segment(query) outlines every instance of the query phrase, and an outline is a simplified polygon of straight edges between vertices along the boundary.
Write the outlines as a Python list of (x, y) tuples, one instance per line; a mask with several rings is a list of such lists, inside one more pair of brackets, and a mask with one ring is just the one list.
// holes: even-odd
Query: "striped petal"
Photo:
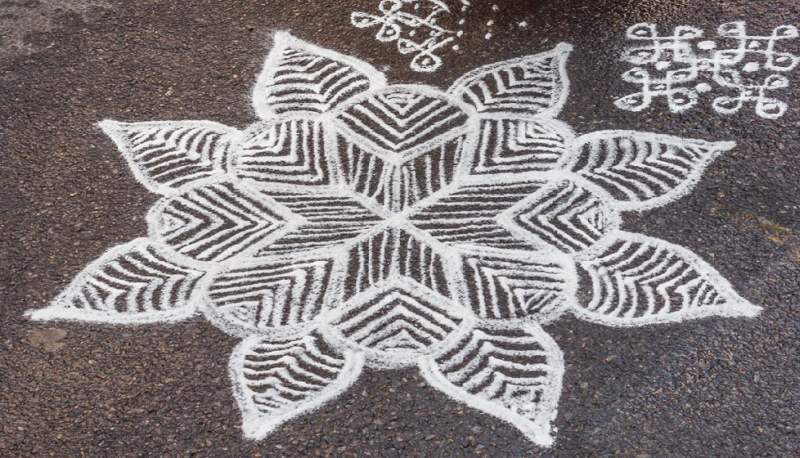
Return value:
[(129, 243), (112, 248), (84, 269), (72, 282), (48, 307), (29, 312), (28, 316), (35, 320), (68, 320), (126, 324), (141, 324), (181, 320), (195, 313), (197, 304), (196, 296), (200, 289), (199, 281), (206, 273), (196, 267), (191, 260), (177, 260), (169, 249), (143, 237)]
[(563, 356), (555, 342), (536, 323), (492, 322), (479, 323), (472, 332), (465, 334), (438, 353), (421, 359), (420, 367), (423, 377), (433, 386), (453, 398), (483, 412), (509, 422), (519, 429), (528, 439), (541, 446), (548, 447), (553, 443), (551, 423), (556, 417), (564, 370)]
[(229, 155), (239, 139), (241, 133), (235, 129), (217, 123), (206, 121), (172, 121), (125, 123), (106, 120), (99, 123), (100, 127), (115, 143), (129, 164), (136, 178), (149, 190), (155, 193), (169, 195), (177, 193), (181, 188), (195, 186), (204, 183), (207, 179), (223, 176)]
[(241, 342), (232, 355), (229, 364), (229, 373), (233, 383), (234, 395), (242, 412), (244, 436), (250, 439), (260, 440), (267, 436), (283, 423), (302, 414), (313, 410), (342, 394), (355, 382), (363, 367), (363, 356), (352, 352), (339, 352), (325, 343), (317, 333), (291, 339), (279, 340), (269, 340), (259, 337), (249, 338)]
[(253, 99), (256, 112), (262, 118), (269, 119), (281, 114), (294, 113), (302, 113), (316, 115), (329, 111), (358, 93), (384, 86), (386, 78), (372, 66), (360, 60), (309, 44), (281, 31), (275, 35), (272, 49), (267, 58), (254, 90)]

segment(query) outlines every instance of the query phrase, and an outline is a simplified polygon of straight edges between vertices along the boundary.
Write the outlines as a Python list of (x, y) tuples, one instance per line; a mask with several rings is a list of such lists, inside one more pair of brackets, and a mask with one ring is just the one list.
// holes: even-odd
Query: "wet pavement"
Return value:
[[(800, 84), (779, 92), (790, 108), (777, 120), (759, 119), (749, 106), (732, 115), (715, 114), (708, 99), (689, 111), (673, 115), (661, 103), (639, 113), (616, 109), (614, 100), (633, 91), (619, 76), (631, 66), (619, 60), (628, 26), (641, 22), (656, 23), (665, 30), (686, 24), (713, 31), (723, 22), (745, 20), (750, 29), (765, 32), (800, 19), (797, 1), (495, 1), (473, 7), (474, 23), (436, 73), (418, 73), (409, 69), (409, 58), (374, 40), (375, 29), (355, 29), (349, 13), (377, 9), (373, 1), (197, 1), (189, 2), (68, 2), (71, 6), (57, 9), (45, 2), (0, 1), (0, 20), (9, 36), (24, 37), (21, 45), (3, 40), (0, 55), (0, 309), (0, 456), (607, 456), (790, 456), (800, 454), (800, 183)], [(206, 119), (242, 128), (256, 120), (249, 95), (277, 30), (370, 62), (395, 83), (423, 83), (443, 88), (476, 66), (552, 49), (560, 41), (574, 45), (568, 66), (572, 90), (560, 117), (580, 133), (605, 129), (634, 129), (716, 141), (735, 140), (738, 146), (711, 165), (693, 192), (671, 205), (625, 217), (624, 227), (684, 246), (708, 261), (749, 301), (765, 309), (755, 320), (716, 318), (643, 328), (610, 328), (566, 317), (546, 327), (564, 353), (566, 371), (557, 420), (557, 440), (552, 449), (539, 449), (509, 424), (457, 403), (427, 385), (416, 370), (366, 371), (347, 393), (313, 413), (291, 420), (262, 442), (244, 441), (227, 371), (228, 358), (237, 341), (199, 318), (174, 324), (135, 327), (29, 322), (22, 313), (45, 306), (80, 270), (108, 248), (146, 234), (145, 214), (157, 198), (135, 181), (113, 144), (94, 124), (106, 118), (130, 121)], [(800, 53), (800, 39), (785, 48)]]

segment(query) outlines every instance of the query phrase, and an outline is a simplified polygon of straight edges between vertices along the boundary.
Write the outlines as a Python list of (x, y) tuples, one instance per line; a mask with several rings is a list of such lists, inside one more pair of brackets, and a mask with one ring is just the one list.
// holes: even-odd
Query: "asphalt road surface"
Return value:
[[(797, 456), (800, 452), (800, 196), (800, 69), (785, 74), (791, 84), (773, 94), (788, 104), (787, 112), (776, 120), (756, 116), (752, 102), (729, 116), (715, 112), (708, 96), (690, 110), (672, 114), (662, 99), (640, 113), (618, 109), (613, 102), (635, 90), (619, 76), (632, 65), (621, 61), (627, 27), (640, 22), (656, 23), (664, 34), (683, 24), (714, 33), (722, 22), (745, 21), (750, 32), (766, 36), (777, 26), (800, 22), (800, 3), (794, 0), (562, 1), (473, 1), (458, 49), (441, 49), (442, 66), (432, 73), (415, 72), (409, 65), (412, 57), (374, 39), (376, 28), (359, 29), (351, 26), (351, 11), (378, 12), (377, 1), (81, 1), (0, 1), (0, 344), (0, 456)], [(749, 301), (765, 309), (756, 319), (712, 318), (658, 326), (613, 328), (565, 317), (545, 327), (564, 353), (566, 367), (556, 421), (557, 440), (551, 449), (538, 448), (509, 424), (458, 403), (427, 385), (415, 369), (388, 371), (367, 369), (348, 392), (312, 413), (290, 420), (261, 442), (244, 440), (240, 428), (241, 416), (229, 384), (227, 360), (237, 341), (200, 318), (174, 324), (131, 327), (84, 323), (31, 322), (22, 315), (28, 309), (45, 307), (86, 265), (110, 247), (146, 234), (145, 214), (157, 198), (136, 182), (111, 140), (95, 126), (103, 118), (132, 121), (206, 119), (242, 128), (256, 120), (249, 96), (275, 32), (284, 30), (307, 41), (368, 61), (394, 82), (427, 84), (443, 88), (474, 67), (551, 49), (560, 41), (575, 46), (568, 63), (572, 91), (559, 117), (580, 133), (606, 129), (630, 129), (712, 140), (734, 140), (738, 146), (713, 163), (692, 193), (669, 205), (638, 214), (625, 213), (624, 228), (680, 244), (709, 262)], [(779, 44), (787, 52), (800, 53), (800, 39)]]

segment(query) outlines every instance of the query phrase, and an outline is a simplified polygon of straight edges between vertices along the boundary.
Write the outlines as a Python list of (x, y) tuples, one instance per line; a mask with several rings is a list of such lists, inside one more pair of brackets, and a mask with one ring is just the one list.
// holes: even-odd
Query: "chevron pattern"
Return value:
[(358, 293), (388, 280), (400, 278), (411, 280), (419, 285), (445, 297), (452, 297), (447, 278), (445, 261), (441, 254), (403, 230), (395, 228), (389, 228), (355, 244), (349, 249), (345, 278), (349, 279), (344, 289), (344, 300), (348, 300)]
[(514, 319), (528, 317), (536, 317), (541, 321), (546, 317), (559, 313), (573, 296), (573, 291), (568, 279), (571, 274), (559, 260), (540, 253), (535, 256), (513, 256), (514, 253), (490, 252), (464, 252), (462, 268), (465, 282), (471, 299), (470, 304), (477, 316), (488, 319)]
[(168, 319), (170, 315), (183, 309), (189, 313), (193, 306), (190, 299), (200, 279), (206, 274), (202, 271), (176, 262), (168, 258), (161, 248), (146, 239), (138, 239), (125, 245), (117, 247), (87, 267), (51, 305), (63, 317), (73, 316), (112, 322), (120, 321), (153, 322)]
[(420, 148), (427, 149), (421, 146), (433, 141), (441, 141), (453, 136), (452, 132), (458, 132), (465, 127), (468, 117), (463, 110), (444, 98), (437, 98), (402, 87), (389, 87), (382, 91), (347, 107), (337, 118), (342, 125), (353, 134), (352, 141), (359, 144), (368, 145), (392, 158), (402, 158)]
[(566, 89), (566, 79), (561, 70), (570, 48), (561, 46), (549, 52), (499, 63), (480, 68), (466, 75), (455, 83), (449, 92), (474, 107), (482, 115), (499, 114), (519, 116), (531, 116), (559, 108), (562, 101), (562, 95)]
[(248, 131), (235, 156), (233, 171), (237, 177), (254, 181), (258, 183), (272, 183), (310, 185), (323, 185), (330, 184), (331, 174), (325, 150), (323, 127), (320, 122), (296, 119), (263, 123)]
[(399, 212), (430, 196), (456, 180), (458, 167), (465, 152), (464, 136), (459, 136), (414, 157), (410, 157), (403, 163), (398, 165), (385, 161), (384, 156), (374, 154), (340, 137), (338, 161), (342, 180), (354, 191), (370, 198), (390, 211)]
[(567, 143), (570, 139), (564, 134), (569, 132), (569, 128), (557, 121), (547, 120), (528, 121), (522, 120), (495, 120), (490, 119), (481, 121), (481, 136), (477, 153), (470, 172), (477, 175), (551, 170), (555, 168), (559, 162), (567, 153)]
[(538, 325), (531, 323), (522, 324), (493, 322), (477, 325), (473, 331), (452, 344), (424, 363), (422, 373), (429, 382), (449, 395), (485, 412), (512, 422), (535, 442), (544, 444), (551, 443), (550, 432), (556, 413), (553, 407), (558, 403), (564, 369), (562, 355), (555, 343)]
[(594, 194), (569, 180), (561, 180), (549, 184), (508, 211), (513, 226), (522, 229), (536, 241), (544, 242), (568, 253), (575, 253), (586, 249), (593, 245), (614, 228), (612, 219), (615, 214)]
[(293, 112), (309, 112), (321, 114), (329, 111), (351, 97), (370, 88), (371, 83), (369, 77), (346, 63), (302, 49), (287, 47), (282, 50), (280, 57), (275, 60), (272, 68), (266, 70), (271, 72), (268, 83), (257, 89), (263, 92), (267, 105), (278, 115)]
[(458, 327), (461, 319), (453, 314), (445, 299), (431, 300), (431, 296), (421, 294), (413, 288), (397, 286), (383, 289), (373, 294), (365, 294), (357, 297), (346, 305), (343, 314), (333, 322), (332, 326), (348, 340), (363, 348), (381, 352), (404, 352), (415, 354), (426, 351), (435, 344), (440, 342)]
[(440, 242), (451, 244), (472, 244), (500, 248), (526, 250), (536, 247), (531, 242), (516, 235), (498, 223), (496, 217), (524, 199), (544, 184), (528, 181), (523, 183), (465, 185), (451, 193), (438, 199), (408, 218), (415, 226), (427, 232)]
[(714, 143), (681, 139), (676, 137), (625, 131), (608, 131), (595, 133), (578, 138), (575, 159), (572, 170), (609, 192), (613, 197), (622, 202), (645, 203), (650, 200), (670, 195), (676, 198), (689, 191), (709, 163), (722, 152), (731, 149), (735, 144), (726, 142)]
[(242, 188), (229, 183), (220, 183), (193, 189), (176, 197), (164, 199), (155, 216), (151, 218), (151, 229), (164, 242), (181, 254), (203, 261), (218, 261), (230, 258), (264, 242), (271, 236), (285, 227), (285, 220), (265, 204), (263, 196), (256, 195)]
[(689, 317), (709, 316), (727, 313), (738, 314), (750, 310), (752, 314), (756, 309), (734, 294), (728, 283), (718, 275), (716, 271), (692, 253), (663, 241), (633, 234), (622, 234), (617, 242), (593, 260), (580, 263), (581, 268), (587, 272), (592, 285), (593, 294), (591, 303), (585, 307), (586, 316), (590, 319), (609, 324), (627, 326), (676, 321)]
[(290, 258), (261, 258), (246, 265), (236, 264), (227, 270), (216, 275), (208, 289), (208, 297), (215, 314), (227, 324), (251, 331), (259, 331), (309, 322), (319, 314), (331, 283), (333, 260), (325, 257), (304, 259)]
[(236, 397), (242, 411), (245, 434), (251, 438), (262, 438), (282, 423), (300, 414), (318, 407), (346, 390), (355, 380), (361, 370), (361, 361), (352, 354), (337, 351), (325, 343), (319, 335), (315, 333), (298, 338), (283, 340), (272, 340), (257, 338), (246, 339), (237, 348), (230, 362), (230, 369)]
[(224, 168), (238, 134), (236, 130), (214, 123), (202, 121), (122, 123), (111, 121), (104, 121), (99, 125), (116, 143), (138, 177), (151, 191), (165, 193), (190, 183), (221, 174)]
[(288, 191), (270, 191), (270, 197), (296, 214), (304, 217), (304, 222), (296, 228), (259, 251), (257, 256), (263, 256), (282, 253), (294, 253), (337, 244), (355, 238), (360, 234), (382, 222), (382, 218), (363, 206), (358, 200), (339, 190), (322, 193), (308, 193), (286, 190)]

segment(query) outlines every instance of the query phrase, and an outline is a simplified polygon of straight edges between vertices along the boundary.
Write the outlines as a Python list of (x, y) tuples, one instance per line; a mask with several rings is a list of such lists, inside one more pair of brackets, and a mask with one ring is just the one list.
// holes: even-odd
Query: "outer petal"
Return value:
[(195, 294), (199, 293), (198, 282), (205, 273), (194, 266), (191, 260), (178, 261), (162, 247), (145, 238), (140, 238), (126, 244), (114, 247), (84, 269), (62, 293), (46, 308), (28, 312), (28, 316), (34, 320), (66, 320), (129, 324), (138, 324), (175, 321), (191, 316), (196, 310)]
[(328, 111), (354, 95), (369, 89), (375, 89), (385, 85), (385, 76), (369, 64), (360, 60), (309, 44), (284, 32), (280, 32), (275, 35), (272, 49), (267, 58), (254, 90), (253, 98), (256, 114), (265, 119), (273, 118), (276, 114), (293, 113), (320, 114)]
[(556, 417), (564, 370), (563, 356), (555, 342), (535, 323), (484, 322), (437, 355), (424, 357), (420, 361), (420, 371), (429, 383), (451, 397), (481, 411), (509, 422), (515, 426), (533, 442), (546, 447), (552, 446), (551, 423)]
[(343, 393), (355, 382), (363, 367), (363, 358), (360, 354), (352, 352), (341, 353), (325, 344), (317, 333), (293, 339), (272, 341), (253, 336), (241, 342), (233, 352), (229, 365), (229, 371), (236, 399), (242, 412), (244, 436), (251, 439), (262, 439), (283, 423), (299, 415), (315, 409)]
[(574, 312), (576, 316), (591, 321), (613, 326), (636, 326), (675, 322), (712, 316), (741, 317), (755, 317), (762, 309), (751, 304), (737, 294), (729, 283), (713, 268), (687, 249), (658, 239), (620, 231), (615, 236), (618, 241), (593, 259), (578, 264), (588, 273), (592, 287), (592, 302), (584, 307), (577, 307)]
[(566, 71), (566, 61), (573, 46), (562, 42), (551, 51), (501, 62), (478, 68), (458, 79), (449, 89), (450, 93), (475, 107), (480, 115), (504, 118), (529, 117), (536, 115), (557, 116), (567, 98), (569, 90), (569, 83)]
[(573, 158), (568, 168), (606, 190), (614, 199), (609, 203), (621, 210), (643, 210), (664, 205), (681, 197), (691, 191), (700, 178), (707, 165), (723, 152), (732, 149), (736, 144), (732, 142), (709, 142), (656, 134), (631, 131), (600, 131), (579, 137), (575, 142), (572, 149)]
[(175, 194), (180, 187), (201, 183), (204, 179), (223, 175), (231, 150), (238, 141), (241, 134), (235, 129), (217, 123), (206, 121), (174, 121), (127, 123), (106, 120), (99, 123), (99, 127), (113, 140), (129, 164), (137, 180), (152, 192), (166, 195)]

